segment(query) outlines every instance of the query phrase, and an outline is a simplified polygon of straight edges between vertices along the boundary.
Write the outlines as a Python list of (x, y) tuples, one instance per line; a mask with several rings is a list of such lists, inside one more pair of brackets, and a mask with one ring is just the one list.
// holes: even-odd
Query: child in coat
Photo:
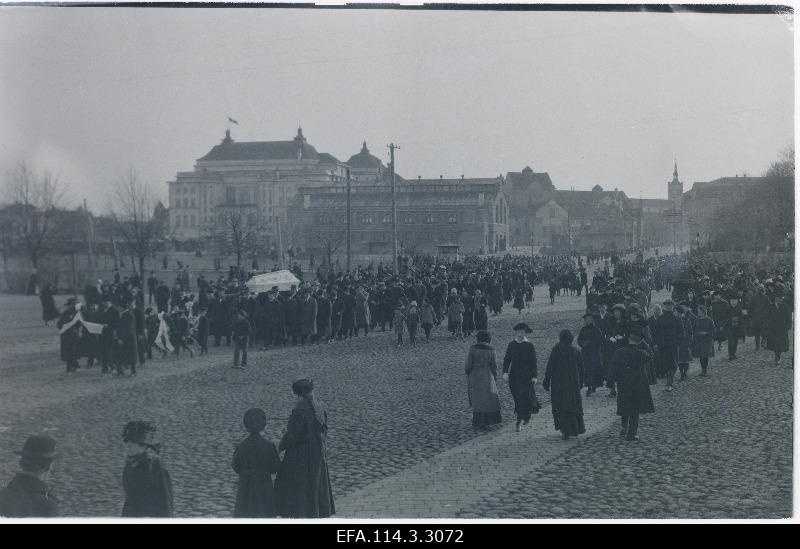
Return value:
[(266, 425), (266, 415), (262, 409), (254, 408), (246, 412), (243, 419), (244, 426), (249, 434), (247, 438), (238, 444), (233, 455), (232, 468), (239, 477), (234, 517), (239, 518), (267, 518), (276, 516), (277, 510), (272, 477), (277, 472), (280, 465), (280, 460), (275, 444), (260, 435)]

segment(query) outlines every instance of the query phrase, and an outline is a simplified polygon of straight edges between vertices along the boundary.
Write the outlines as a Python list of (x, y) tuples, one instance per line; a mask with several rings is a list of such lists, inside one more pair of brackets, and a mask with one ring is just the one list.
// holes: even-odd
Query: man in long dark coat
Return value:
[(212, 324), (212, 329), (215, 341), (215, 347), (220, 346), (220, 340), (224, 337), (226, 346), (230, 346), (231, 329), (232, 323), (232, 308), (228, 299), (219, 295), (215, 300), (215, 304), (213, 308), (213, 315), (211, 318)]
[(603, 358), (604, 340), (602, 332), (595, 324), (595, 318), (593, 312), (588, 312), (583, 315), (586, 324), (580, 330), (577, 343), (581, 349), (582, 361), (584, 370), (583, 381), (587, 387), (586, 396), (589, 396), (596, 391), (596, 388), (602, 386), (604, 377)]
[(662, 303), (663, 313), (658, 319), (656, 323), (656, 330), (654, 343), (657, 347), (656, 352), (659, 353), (663, 368), (667, 378), (667, 391), (672, 391), (674, 381), (674, 377), (677, 370), (678, 347), (684, 337), (683, 328), (683, 323), (680, 317), (675, 315), (674, 310), (674, 304), (670, 298)]
[[(75, 371), (79, 368), (78, 361), (81, 355), (81, 338), (83, 335), (84, 329), (80, 322), (77, 322), (60, 335), (60, 359), (66, 363), (66, 372), (71, 373)], [(66, 304), (65, 309), (61, 314), (56, 327), (60, 329), (66, 324), (72, 321), (77, 313), (75, 306), (76, 302), (74, 298), (69, 298)]]
[(768, 320), (766, 334), (766, 343), (765, 348), (774, 352), (774, 363), (777, 368), (782, 352), (789, 352), (790, 346), (788, 333), (791, 328), (792, 309), (784, 301), (784, 296), (776, 295), (774, 304), (769, 306), (768, 313)]
[(639, 441), (638, 433), (639, 419), (640, 414), (653, 413), (654, 407), (649, 385), (648, 370), (648, 363), (652, 358), (639, 346), (643, 339), (642, 328), (637, 325), (632, 325), (629, 331), (628, 344), (614, 352), (608, 374), (608, 383), (617, 385), (617, 413), (622, 419), (622, 428), (621, 435), (626, 437), (628, 441)]
[(296, 286), (292, 284), (290, 292), (286, 300), (286, 316), (285, 314), (287, 333), (287, 340), (290, 340), (292, 345), (296, 344), (300, 335), (300, 298), (298, 294)]
[(265, 349), (270, 345), (276, 346), (282, 344), (285, 338), (285, 329), (283, 313), (280, 301), (278, 300), (279, 295), (277, 287), (273, 287), (267, 296), (267, 299), (263, 306), (263, 336)]
[(756, 292), (753, 296), (749, 304), (748, 312), (751, 319), (751, 323), (750, 327), (755, 339), (755, 348), (757, 350), (766, 345), (766, 333), (768, 328), (770, 303), (765, 293), (763, 286), (759, 286)]
[(114, 348), (113, 355), (117, 370), (116, 375), (121, 376), (124, 374), (124, 367), (129, 366), (131, 376), (136, 376), (137, 351), (135, 319), (130, 309), (130, 303), (123, 305), (116, 327), (114, 335)]
[(304, 346), (306, 342), (313, 343), (317, 334), (317, 326), (316, 322), (317, 318), (318, 305), (316, 299), (311, 294), (310, 290), (304, 290), (299, 309), (300, 311), (300, 330), (301, 344)]

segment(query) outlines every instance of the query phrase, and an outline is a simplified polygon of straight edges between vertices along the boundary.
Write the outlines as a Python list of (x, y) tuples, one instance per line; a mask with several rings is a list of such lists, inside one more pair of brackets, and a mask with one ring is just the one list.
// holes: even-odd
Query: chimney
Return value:
[(460, 176), (462, 183), (464, 179), (464, 174), (461, 174), (461, 178)]
[(440, 174), (440, 180), (444, 179), (443, 178), (443, 175)]
[(421, 181), (421, 175), (418, 175), (418, 181)]

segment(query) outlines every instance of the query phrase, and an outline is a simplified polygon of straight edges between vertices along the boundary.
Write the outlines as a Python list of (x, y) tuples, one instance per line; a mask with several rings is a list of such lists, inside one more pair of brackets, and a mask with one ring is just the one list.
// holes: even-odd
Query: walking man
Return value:
[(630, 325), (628, 344), (614, 352), (608, 374), (608, 382), (617, 384), (617, 415), (621, 416), (622, 431), (621, 435), (629, 441), (638, 441), (639, 414), (654, 413), (654, 408), (647, 371), (648, 363), (651, 358), (639, 345), (643, 339), (642, 327), (637, 324)]

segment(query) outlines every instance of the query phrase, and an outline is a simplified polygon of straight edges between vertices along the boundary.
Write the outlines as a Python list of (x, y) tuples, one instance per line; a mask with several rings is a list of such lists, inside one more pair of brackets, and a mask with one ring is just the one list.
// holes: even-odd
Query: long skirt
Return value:
[(576, 436), (585, 433), (585, 427), (583, 415), (573, 412), (567, 412), (555, 413), (554, 411), (553, 416), (555, 429), (569, 436)]
[(495, 412), (473, 412), (472, 424), (473, 428), (486, 428), (490, 426), (498, 424), (502, 422), (501, 412), (499, 410)]
[(511, 387), (511, 391), (515, 406), (515, 412), (518, 419), (526, 422), (530, 420), (532, 414), (539, 413), (540, 405), (535, 393), (534, 385), (531, 382), (523, 383), (516, 382)]

